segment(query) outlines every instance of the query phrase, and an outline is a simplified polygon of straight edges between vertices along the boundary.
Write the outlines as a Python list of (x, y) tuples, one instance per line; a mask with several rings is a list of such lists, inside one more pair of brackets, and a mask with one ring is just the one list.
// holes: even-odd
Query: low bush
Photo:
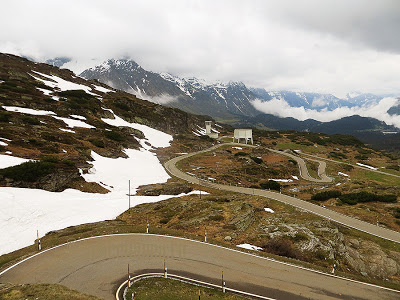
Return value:
[(291, 258), (302, 259), (302, 255), (300, 251), (296, 249), (292, 241), (288, 239), (280, 237), (281, 238), (276, 238), (269, 240), (265, 246), (263, 247), (264, 251), (275, 254), (276, 255), (283, 256)]
[(245, 156), (248, 154), (245, 152), (240, 151), (236, 153), (235, 152), (235, 156)]
[(53, 172), (56, 168), (56, 164), (52, 162), (46, 161), (37, 161), (33, 162), (29, 161), (16, 166), (10, 167), (4, 169), (0, 169), (0, 174), (7, 178), (10, 178), (17, 181), (21, 181), (34, 182), (43, 177)]
[(354, 205), (358, 203), (371, 202), (388, 202), (392, 203), (397, 202), (397, 196), (393, 194), (378, 195), (371, 193), (363, 191), (363, 192), (354, 193), (342, 194), (339, 198), (342, 202), (347, 204)]
[(100, 148), (104, 148), (105, 146), (104, 142), (101, 140), (96, 140), (98, 139), (94, 140), (96, 139), (91, 139), (90, 142), (95, 146)]
[(316, 194), (311, 197), (311, 200), (318, 201), (324, 201), (333, 198), (338, 198), (341, 194), (341, 192), (339, 191), (332, 190), (330, 191), (326, 191), (320, 192)]
[(124, 136), (118, 132), (116, 131), (106, 131), (104, 132), (106, 137), (115, 141), (116, 141), (120, 142), (125, 140)]
[(273, 190), (280, 191), (281, 186), (280, 183), (277, 182), (273, 180), (268, 180), (270, 181), (260, 183), (260, 187), (263, 189), (269, 189)]
[(209, 220), (216, 221), (223, 221), (224, 219), (225, 218), (221, 215), (214, 215), (216, 216), (211, 216), (210, 215)]
[(0, 122), (9, 122), (11, 117), (11, 113), (4, 111), (0, 111)]
[(257, 157), (255, 157), (251, 156), (251, 158), (255, 163), (259, 164), (263, 163), (263, 160), (261, 158)]

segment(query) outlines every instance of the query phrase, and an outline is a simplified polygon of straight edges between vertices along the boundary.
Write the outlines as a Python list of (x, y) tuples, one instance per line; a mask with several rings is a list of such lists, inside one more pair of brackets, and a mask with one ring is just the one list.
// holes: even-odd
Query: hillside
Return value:
[[(96, 81), (87, 81), (76, 76), (70, 71), (45, 64), (38, 64), (17, 56), (0, 54), (0, 189), (2, 204), (2, 212), (0, 220), (1, 235), (8, 242), (1, 244), (0, 253), (6, 253), (30, 244), (36, 237), (36, 230), (42, 235), (50, 231), (84, 223), (112, 219), (127, 209), (128, 180), (132, 196), (140, 185), (165, 182), (169, 177), (154, 152), (157, 148), (168, 147), (175, 137), (188, 135), (194, 139), (192, 147), (203, 141), (192, 133), (203, 126), (205, 118), (188, 114), (177, 109), (169, 108), (137, 98), (129, 93), (117, 91)], [(132, 205), (150, 201), (159, 201), (169, 196), (132, 197)]]
[[(0, 54), (0, 135), (2, 139), (1, 154), (12, 152), (14, 156), (39, 160), (48, 155), (60, 161), (68, 160), (61, 165), (57, 160), (56, 165), (60, 176), (54, 178), (57, 182), (50, 186), (44, 186), (39, 181), (35, 183), (37, 187), (58, 191), (70, 186), (75, 186), (74, 181), (79, 179), (78, 168), (85, 170), (89, 168), (90, 154), (92, 150), (101, 155), (109, 157), (126, 157), (122, 149), (140, 149), (139, 139), (143, 138), (143, 132), (134, 128), (119, 128), (111, 125), (103, 120), (112, 119), (117, 115), (126, 121), (145, 125), (171, 134), (188, 133), (199, 124), (203, 124), (204, 118), (196, 117), (177, 110), (139, 99), (128, 93), (113, 90), (95, 81), (90, 82), (75, 76), (72, 72), (47, 65), (34, 63), (16, 56)], [(23, 186), (33, 186), (28, 182), (18, 182), (2, 178), (2, 185)], [(43, 177), (43, 182), (48, 181)]]

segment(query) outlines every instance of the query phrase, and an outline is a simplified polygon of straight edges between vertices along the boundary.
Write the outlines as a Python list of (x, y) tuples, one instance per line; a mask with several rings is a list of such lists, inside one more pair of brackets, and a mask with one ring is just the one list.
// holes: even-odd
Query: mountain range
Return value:
[[(291, 107), (300, 107), (321, 112), (333, 110), (344, 107), (350, 108), (376, 104), (384, 97), (372, 94), (354, 93), (348, 93), (343, 99), (330, 94), (286, 91), (268, 91), (262, 88), (248, 87), (241, 82), (216, 82), (210, 83), (197, 78), (181, 78), (168, 73), (158, 73), (146, 70), (134, 61), (130, 59), (110, 59), (101, 64), (83, 71), (79, 76), (89, 80), (94, 79), (113, 87), (135, 95), (140, 98), (171, 107), (178, 108), (190, 113), (210, 116), (219, 121), (236, 126), (245, 126), (279, 130), (292, 130), (321, 132), (330, 134), (335, 133), (341, 133), (350, 134), (360, 138), (367, 143), (373, 141), (379, 146), (379, 139), (389, 139), (400, 140), (398, 134), (386, 135), (387, 132), (399, 132), (399, 129), (376, 119), (357, 116), (351, 116), (328, 122), (323, 122), (310, 119), (304, 121), (300, 121), (294, 118), (285, 118), (261, 112), (254, 107), (252, 102), (257, 99), (267, 103), (273, 99), (282, 99)], [(58, 58), (47, 62), (58, 66), (69, 59), (63, 58)], [(400, 114), (400, 105), (389, 108), (388, 113), (392, 115)], [(393, 144), (400, 145), (400, 141)], [(370, 136), (375, 138), (369, 140)]]

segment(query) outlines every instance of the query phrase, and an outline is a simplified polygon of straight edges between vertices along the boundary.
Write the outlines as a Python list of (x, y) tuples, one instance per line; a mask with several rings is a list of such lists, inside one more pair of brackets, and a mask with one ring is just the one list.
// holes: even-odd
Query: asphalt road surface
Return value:
[(213, 150), (224, 145), (238, 145), (243, 146), (243, 144), (219, 144), (204, 150), (179, 156), (165, 162), (164, 166), (169, 173), (179, 178), (195, 184), (200, 184), (212, 188), (229, 191), (246, 194), (262, 196), (288, 204), (304, 210), (349, 227), (357, 229), (364, 232), (396, 242), (400, 244), (400, 232), (398, 232), (375, 225), (344, 215), (314, 204), (286, 195), (275, 192), (265, 190), (218, 184), (201, 180), (182, 171), (176, 167), (176, 163), (182, 160), (195, 155)]
[(123, 234), (85, 239), (63, 245), (42, 253), (24, 261), (11, 269), (0, 275), (0, 282), (21, 283), (58, 283), (85, 293), (91, 294), (106, 299), (115, 299), (115, 292), (118, 287), (127, 277), (127, 266), (130, 265), (131, 274), (154, 271), (162, 272), (165, 257), (168, 272), (216, 284), (221, 283), (221, 274), (223, 270), (227, 287), (233, 288), (277, 299), (399, 299), (400, 292), (337, 277), (294, 266), (205, 243), (170, 237), (147, 234)]

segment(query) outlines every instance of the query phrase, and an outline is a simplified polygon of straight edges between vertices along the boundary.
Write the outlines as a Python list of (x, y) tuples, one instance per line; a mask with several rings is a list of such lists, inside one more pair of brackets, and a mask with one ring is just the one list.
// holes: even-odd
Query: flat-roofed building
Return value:
[(234, 132), (234, 136), (233, 140), (235, 143), (236, 139), (238, 143), (244, 143), (246, 144), (251, 142), (251, 144), (253, 144), (252, 129), (235, 129)]

